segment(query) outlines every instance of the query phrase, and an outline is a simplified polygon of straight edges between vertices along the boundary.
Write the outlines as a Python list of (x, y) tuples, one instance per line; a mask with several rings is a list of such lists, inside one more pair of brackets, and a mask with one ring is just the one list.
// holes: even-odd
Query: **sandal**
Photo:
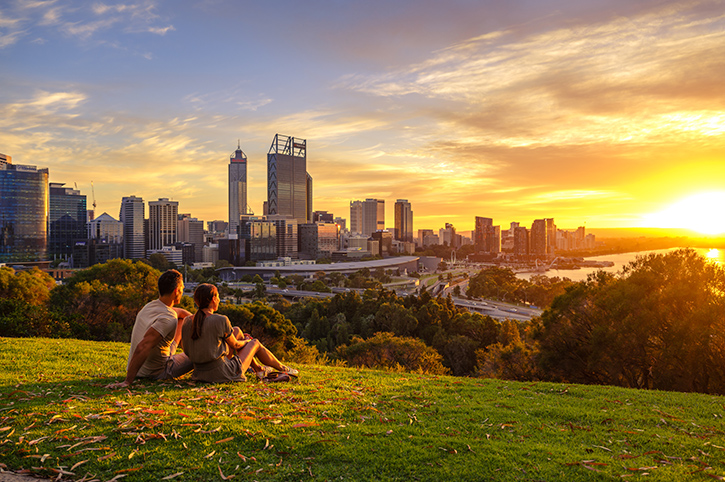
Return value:
[(298, 377), (300, 372), (296, 369), (289, 367), (283, 365), (281, 371), (291, 376)]

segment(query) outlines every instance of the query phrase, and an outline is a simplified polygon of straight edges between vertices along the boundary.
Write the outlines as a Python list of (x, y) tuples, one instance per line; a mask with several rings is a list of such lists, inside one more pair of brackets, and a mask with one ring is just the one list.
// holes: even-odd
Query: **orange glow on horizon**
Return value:
[(725, 204), (725, 192), (707, 192), (696, 194), (676, 202), (661, 211), (644, 216), (644, 226), (656, 228), (671, 228), (688, 229), (706, 235), (716, 235), (725, 233), (725, 216), (721, 210)]

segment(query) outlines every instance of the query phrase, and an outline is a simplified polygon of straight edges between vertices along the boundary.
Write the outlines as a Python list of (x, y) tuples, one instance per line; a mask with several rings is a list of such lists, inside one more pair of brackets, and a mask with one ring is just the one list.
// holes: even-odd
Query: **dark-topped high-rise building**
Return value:
[(87, 213), (86, 196), (75, 189), (64, 187), (64, 183), (49, 183), (49, 221), (48, 238), (49, 256), (54, 258), (67, 259), (73, 255), (73, 248), (76, 240), (83, 240), (88, 238), (86, 224)]
[(48, 227), (49, 199), (48, 168), (38, 169), (34, 166), (12, 164), (11, 157), (0, 154), (0, 262), (47, 261), (48, 249)]
[(228, 181), (229, 223), (228, 227), (230, 235), (237, 235), (240, 217), (244, 215), (248, 214), (247, 195), (247, 158), (239, 145), (233, 156), (230, 156), (230, 162), (228, 168)]
[(312, 179), (306, 169), (306, 140), (276, 134), (268, 153), (268, 198), (266, 215), (286, 215), (296, 219), (298, 223), (306, 223), (312, 221)]

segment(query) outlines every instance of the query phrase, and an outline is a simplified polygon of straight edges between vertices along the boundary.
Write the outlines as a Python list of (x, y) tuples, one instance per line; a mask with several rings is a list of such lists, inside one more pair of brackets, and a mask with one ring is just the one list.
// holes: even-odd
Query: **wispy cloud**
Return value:
[[(59, 4), (56, 0), (40, 1), (31, 1), (19, 0), (5, 10), (0, 10), (0, 49), (16, 43), (25, 33), (34, 29), (50, 29), (66, 36), (86, 42), (96, 39), (101, 43), (112, 46), (117, 45), (117, 41), (109, 41), (97, 39), (101, 35), (112, 32), (115, 28), (127, 34), (149, 33), (162, 36), (176, 29), (156, 13), (156, 2), (149, 0), (132, 3), (122, 3), (110, 5), (102, 3), (88, 4), (84, 2), (66, 2)], [(11, 18), (7, 12), (11, 12), (16, 16)], [(40, 37), (46, 36), (41, 30)]]
[(666, 118), (702, 109), (719, 111), (725, 108), (725, 92), (715, 90), (725, 73), (719, 52), (725, 50), (725, 15), (701, 18), (686, 5), (667, 7), (632, 18), (621, 18), (610, 22), (573, 28), (562, 28), (521, 38), (513, 28), (480, 36), (438, 51), (428, 61), (379, 75), (351, 75), (340, 79), (338, 87), (366, 93), (378, 97), (397, 97), (400, 103), (415, 102), (417, 96), (454, 104), (459, 113), (457, 124), (477, 133), (480, 141), (516, 146), (535, 145), (557, 145), (608, 142), (656, 142), (682, 128)]

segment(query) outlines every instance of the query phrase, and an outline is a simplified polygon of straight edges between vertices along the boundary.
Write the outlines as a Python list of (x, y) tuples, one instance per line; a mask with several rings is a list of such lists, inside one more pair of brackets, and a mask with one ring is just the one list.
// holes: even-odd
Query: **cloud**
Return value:
[(725, 15), (697, 17), (698, 11), (686, 5), (677, 8), (669, 6), (631, 18), (620, 18), (607, 22), (571, 28), (560, 28), (523, 37), (513, 28), (475, 37), (435, 52), (427, 61), (377, 75), (352, 74), (341, 78), (336, 86), (381, 98), (392, 97), (404, 105), (418, 103), (419, 96), (450, 105), (459, 119), (446, 119), (478, 135), (479, 141), (513, 146), (534, 145), (556, 145), (609, 142), (658, 142), (682, 129), (666, 120), (668, 116), (705, 109), (717, 112), (725, 109), (725, 92), (719, 86), (725, 73), (725, 64), (720, 53), (725, 47)]
[(159, 35), (163, 36), (170, 31), (174, 31), (175, 29), (172, 24), (164, 27), (150, 27), (148, 28), (148, 32)]
[(35, 39), (47, 37), (49, 28), (51, 33), (58, 32), (68, 37), (87, 42), (94, 40), (101, 44), (118, 47), (119, 41), (115, 39), (110, 40), (106, 38), (116, 34), (115, 30), (119, 28), (125, 34), (150, 33), (163, 36), (176, 29), (156, 13), (156, 1), (144, 0), (133, 3), (122, 3), (110, 5), (102, 3), (88, 4), (84, 2), (66, 2), (59, 5), (55, 0), (45, 1), (25, 1), (19, 0), (11, 7), (17, 18), (11, 19), (7, 17), (0, 10), (0, 49), (16, 43), (23, 34), (33, 30)]

